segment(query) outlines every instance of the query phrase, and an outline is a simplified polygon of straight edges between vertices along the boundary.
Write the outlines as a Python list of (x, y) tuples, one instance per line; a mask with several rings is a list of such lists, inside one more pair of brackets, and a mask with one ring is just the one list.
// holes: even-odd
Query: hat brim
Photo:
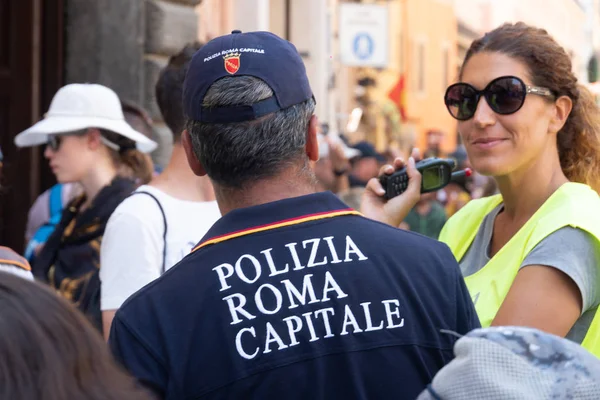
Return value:
[[(326, 140), (324, 135), (318, 132), (319, 156), (320, 158), (324, 158), (328, 156), (330, 151), (329, 146)], [(360, 150), (355, 149), (347, 146), (341, 139), (338, 139), (342, 147), (343, 152), (344, 156), (347, 160), (360, 156), (361, 154)]]
[(148, 138), (141, 133), (135, 130), (123, 120), (115, 120), (102, 118), (84, 117), (49, 116), (17, 135), (14, 140), (15, 145), (19, 147), (28, 147), (47, 144), (49, 135), (64, 133), (90, 128), (96, 128), (105, 129), (125, 137), (135, 142), (138, 150), (145, 153), (149, 153), (157, 148), (157, 143)]
[(345, 145), (343, 145), (344, 147), (344, 154), (347, 160), (348, 159), (349, 160), (360, 156), (361, 154), (360, 150), (349, 147)]

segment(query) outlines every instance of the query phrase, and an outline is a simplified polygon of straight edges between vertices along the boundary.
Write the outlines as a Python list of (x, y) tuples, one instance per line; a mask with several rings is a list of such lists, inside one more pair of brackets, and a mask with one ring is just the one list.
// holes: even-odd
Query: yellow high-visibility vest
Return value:
[[(600, 244), (600, 196), (587, 185), (569, 182), (560, 187), (504, 246), (481, 270), (465, 278), (465, 280), (483, 328), (490, 326), (506, 296), (515, 278), (524, 259), (537, 244), (552, 233), (563, 227), (569, 226), (583, 230), (593, 235)], [(449, 246), (457, 260), (461, 260), (471, 245), (486, 215), (502, 202), (500, 194), (471, 201), (454, 215), (444, 226), (439, 239)], [(600, 358), (600, 314), (597, 310), (595, 316), (581, 345)]]

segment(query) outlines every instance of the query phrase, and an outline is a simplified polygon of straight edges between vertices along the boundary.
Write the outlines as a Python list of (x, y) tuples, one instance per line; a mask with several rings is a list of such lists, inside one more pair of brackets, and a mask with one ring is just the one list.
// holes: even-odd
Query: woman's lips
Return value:
[(503, 142), (507, 140), (508, 139), (500, 138), (486, 138), (484, 139), (479, 139), (475, 140), (472, 142), (472, 146), (473, 146), (480, 149), (489, 149), (495, 147)]

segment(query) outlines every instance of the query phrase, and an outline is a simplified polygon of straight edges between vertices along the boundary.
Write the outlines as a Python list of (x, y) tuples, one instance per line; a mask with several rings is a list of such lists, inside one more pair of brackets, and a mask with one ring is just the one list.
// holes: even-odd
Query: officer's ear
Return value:
[(308, 126), (307, 138), (305, 150), (309, 160), (314, 161), (318, 161), (319, 157), (318, 138), (317, 139), (318, 125), (318, 119), (314, 114), (310, 120)]
[(183, 131), (181, 138), (182, 144), (184, 149), (188, 163), (188, 164), (195, 175), (200, 176), (205, 176), (206, 172), (201, 162), (197, 158), (194, 152), (192, 144), (191, 138), (187, 129)]

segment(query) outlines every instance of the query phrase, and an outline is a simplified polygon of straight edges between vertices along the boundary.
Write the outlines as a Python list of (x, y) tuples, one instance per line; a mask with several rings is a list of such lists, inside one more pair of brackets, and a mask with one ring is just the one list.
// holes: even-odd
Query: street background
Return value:
[(14, 136), (40, 119), (59, 87), (73, 82), (96, 82), (112, 88), (123, 98), (145, 108), (153, 121), (160, 148), (151, 155), (158, 166), (164, 166), (171, 154), (171, 136), (163, 122), (154, 99), (154, 86), (159, 72), (170, 56), (195, 39), (204, 42), (238, 28), (243, 31), (268, 30), (293, 42), (303, 57), (317, 102), (317, 114), (331, 134), (343, 134), (352, 144), (367, 139), (381, 152), (390, 151), (406, 155), (414, 145), (425, 151), (433, 134), (439, 139), (441, 153), (448, 154), (455, 150), (458, 143), (456, 124), (445, 108), (442, 98), (446, 87), (457, 79), (457, 72), (471, 41), (503, 23), (522, 21), (548, 30), (571, 54), (575, 75), (597, 93), (598, 53), (600, 49), (600, 0), (411, 0), (363, 1), (320, 0), (0, 0), (0, 145), (4, 154), (4, 168), (0, 201), (0, 242), (19, 251), (23, 248), (23, 234), (28, 210), (36, 197), (55, 182), (42, 155), (43, 148), (15, 149)]

